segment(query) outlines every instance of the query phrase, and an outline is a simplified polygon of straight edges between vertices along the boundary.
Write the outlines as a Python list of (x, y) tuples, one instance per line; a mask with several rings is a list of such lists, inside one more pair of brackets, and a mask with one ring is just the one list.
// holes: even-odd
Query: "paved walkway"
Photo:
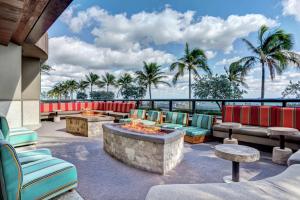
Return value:
[[(59, 123), (47, 122), (42, 122), (42, 127), (38, 131), (40, 140), (37, 146), (39, 148), (43, 147), (50, 148), (55, 156), (66, 160), (76, 165), (78, 171), (79, 185), (77, 191), (85, 200), (143, 200), (151, 186), (159, 184), (202, 183), (212, 183), (223, 182), (222, 176), (231, 175), (231, 162), (217, 158), (214, 154), (213, 148), (217, 143), (212, 143), (196, 145), (185, 144), (184, 160), (175, 169), (164, 176), (150, 173), (127, 166), (111, 157), (103, 151), (102, 144), (102, 138), (93, 139), (71, 135), (65, 132), (65, 120)], [(246, 164), (241, 164), (241, 177), (253, 180), (257, 180), (276, 175), (284, 170), (285, 167), (273, 164), (270, 157), (271, 153), (263, 153), (259, 162)]]

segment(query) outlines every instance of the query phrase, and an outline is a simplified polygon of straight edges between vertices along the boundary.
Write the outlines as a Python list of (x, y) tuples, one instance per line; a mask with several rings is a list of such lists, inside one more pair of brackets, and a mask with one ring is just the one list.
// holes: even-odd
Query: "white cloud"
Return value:
[(143, 61), (150, 62), (156, 62), (162, 65), (168, 65), (176, 59), (174, 55), (161, 51), (148, 48), (141, 49), (140, 47), (131, 48), (124, 50), (115, 50), (105, 47), (101, 47), (82, 41), (77, 38), (64, 36), (62, 37), (58, 37), (50, 38), (49, 43), (49, 58), (47, 62), (49, 64), (54, 68), (54, 71), (50, 71), (50, 75), (42, 75), (42, 89), (49, 90), (56, 82), (72, 79), (78, 80), (83, 79), (85, 74), (91, 72), (99, 74), (104, 74), (104, 72), (110, 72), (118, 76), (126, 71), (132, 73), (138, 69), (143, 65)]
[(64, 37), (55, 37), (50, 39), (49, 44), (49, 63), (53, 65), (58, 64), (60, 65), (65, 64), (76, 66), (80, 66), (91, 69), (110, 69), (114, 68), (121, 69), (130, 69), (138, 67), (142, 65), (143, 61), (150, 62), (156, 62), (162, 65), (164, 64), (168, 64), (174, 61), (175, 57), (171, 54), (167, 53), (163, 51), (155, 50), (151, 48), (146, 48), (142, 49), (138, 47), (131, 49), (131, 48), (124, 50), (115, 50), (108, 48), (95, 46), (95, 45), (82, 41), (78, 38), (70, 37), (62, 36)]
[[(273, 81), (270, 78), (269, 72), (268, 70), (266, 71), (265, 88), (265, 97), (272, 98), (277, 98), (282, 96), (281, 94), (289, 83), (289, 81), (297, 82), (300, 77), (300, 71), (294, 68), (291, 68), (291, 69), (283, 73), (283, 74), (279, 76), (277, 75)], [(260, 97), (261, 85), (261, 68), (262, 67), (258, 66), (251, 70), (249, 74), (246, 78), (246, 83), (248, 84), (249, 88), (247, 89), (248, 93), (244, 96), (247, 98), (258, 98)]]
[(248, 14), (243, 16), (231, 15), (226, 19), (210, 16), (205, 16), (197, 18), (194, 11), (179, 12), (168, 7), (159, 12), (147, 12), (143, 11), (129, 16), (125, 13), (113, 15), (109, 14), (106, 10), (98, 7), (91, 7), (86, 10), (78, 12), (76, 15), (69, 19), (67, 23), (72, 31), (78, 32), (85, 27), (92, 26), (92, 33), (95, 37), (95, 42), (100, 46), (108, 47), (116, 49), (123, 49), (149, 45), (153, 43), (157, 45), (162, 45), (172, 43), (178, 43), (183, 44), (187, 42), (194, 46), (202, 48), (206, 50), (219, 50), (230, 51), (233, 49), (232, 45), (235, 40), (241, 37), (245, 37), (250, 33), (258, 30), (261, 25), (276, 26), (277, 22), (260, 14)]
[(223, 66), (227, 66), (234, 62), (239, 60), (240, 59), (242, 58), (238, 56), (235, 57), (229, 58), (225, 58), (217, 62), (216, 65)]
[(207, 57), (207, 59), (211, 59), (215, 57), (217, 54), (217, 52), (208, 50), (208, 51), (205, 52), (205, 53)]
[(300, 1), (298, 0), (282, 0), (283, 10), (283, 14), (287, 16), (293, 16), (296, 20), (300, 22)]

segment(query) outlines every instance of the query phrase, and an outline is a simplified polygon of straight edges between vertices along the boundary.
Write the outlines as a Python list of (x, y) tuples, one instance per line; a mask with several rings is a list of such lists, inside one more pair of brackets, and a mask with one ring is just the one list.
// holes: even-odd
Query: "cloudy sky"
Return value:
[[(168, 71), (168, 65), (183, 55), (184, 44), (188, 42), (191, 46), (205, 50), (209, 61), (209, 65), (214, 73), (223, 74), (225, 66), (238, 59), (250, 53), (240, 39), (245, 37), (255, 43), (257, 31), (262, 24), (274, 28), (279, 27), (294, 35), (295, 51), (300, 52), (300, 0), (211, 0), (203, 0), (199, 1), (193, 0), (151, 0), (147, 1), (127, 0), (91, 0), (87, 1), (81, 0), (74, 0), (70, 6), (49, 30), (49, 58), (48, 62), (55, 70), (48, 75), (42, 75), (42, 90), (48, 91), (56, 82), (69, 79), (83, 80), (85, 74), (92, 72), (102, 74), (109, 71), (117, 76), (125, 72), (132, 72), (141, 69), (143, 61), (150, 62), (156, 62), (163, 66), (170, 82), (173, 74)], [(268, 78), (266, 84), (266, 97), (280, 97), (289, 80), (296, 81), (300, 80), (300, 70), (292, 66), (287, 71), (273, 81)], [(153, 91), (153, 98), (188, 98), (187, 76), (183, 76), (175, 87), (170, 88), (165, 86)], [(256, 98), (260, 96), (260, 69), (259, 65), (251, 70), (246, 80), (249, 86), (248, 93), (245, 97)]]

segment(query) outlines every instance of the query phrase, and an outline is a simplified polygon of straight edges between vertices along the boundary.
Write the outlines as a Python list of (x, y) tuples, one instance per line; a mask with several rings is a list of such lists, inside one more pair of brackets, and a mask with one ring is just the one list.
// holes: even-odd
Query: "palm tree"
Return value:
[(171, 85), (167, 82), (166, 82), (162, 80), (168, 77), (164, 75), (163, 76), (164, 72), (161, 71), (161, 66), (156, 63), (149, 63), (144, 62), (143, 70), (141, 71), (136, 71), (137, 78), (139, 82), (149, 89), (149, 95), (150, 99), (152, 98), (151, 91), (151, 87), (153, 84), (155, 88), (158, 88), (159, 83), (160, 84), (164, 84), (169, 86)]
[(93, 90), (93, 86), (98, 82), (100, 77), (98, 75), (91, 72), (87, 75), (85, 75), (86, 81), (86, 83), (90, 85), (90, 91), (92, 94)]
[(200, 69), (209, 74), (211, 74), (211, 71), (207, 64), (207, 58), (203, 50), (197, 48), (190, 50), (189, 47), (188, 43), (186, 43), (185, 50), (185, 55), (176, 62), (172, 63), (170, 67), (170, 71), (174, 71), (177, 67), (177, 71), (173, 79), (174, 86), (177, 82), (180, 76), (184, 76), (184, 71), (188, 69), (189, 75), (189, 99), (191, 99), (192, 91), (192, 86), (191, 88), (192, 82), (192, 73), (197, 76), (199, 77), (199, 75), (197, 69)]
[(58, 82), (60, 83), (56, 83), (53, 87), (48, 93), (48, 95), (52, 97), (57, 98), (58, 98), (60, 101), (63, 94), (64, 96), (65, 92), (65, 87), (63, 82)]
[(103, 87), (106, 86), (106, 90), (108, 93), (109, 89), (109, 86), (116, 86), (116, 77), (114, 75), (107, 72), (108, 73), (104, 73), (106, 74), (101, 76), (101, 80), (97, 82), (97, 86), (99, 87)]
[(259, 63), (261, 64), (262, 73), (261, 90), (261, 98), (263, 99), (265, 95), (265, 67), (267, 66), (269, 69), (271, 80), (275, 79), (275, 73), (280, 74), (287, 68), (290, 63), (296, 64), (299, 68), (300, 64), (300, 55), (296, 53), (291, 51), (293, 47), (293, 40), (291, 34), (287, 34), (284, 30), (280, 29), (271, 30), (266, 26), (262, 26), (258, 32), (258, 45), (256, 46), (246, 39), (242, 39), (254, 55), (247, 56), (239, 60), (243, 67), (247, 69), (252, 67)]
[(73, 99), (73, 97), (74, 91), (75, 93), (78, 88), (78, 83), (74, 80), (68, 80), (64, 82), (66, 89), (70, 94), (71, 99)]
[(51, 66), (46, 64), (42, 64), (40, 67), (40, 71), (41, 73), (50, 74), (48, 73), (52, 70), (54, 70)]
[(245, 87), (249, 87), (248, 86), (245, 81), (245, 76), (246, 76), (249, 69), (246, 68), (238, 62), (232, 62), (234, 63), (230, 64), (229, 68), (225, 67), (224, 67), (227, 77), (229, 81)]
[(85, 92), (85, 91), (89, 84), (85, 81), (84, 80), (80, 80), (78, 83), (78, 88), (81, 92)]
[(125, 87), (131, 84), (132, 84), (133, 80), (133, 77), (128, 73), (124, 73), (124, 74), (120, 76), (120, 77), (117, 81), (117, 85), (119, 88), (118, 93), (117, 91), (117, 95), (118, 97), (119, 93), (123, 91)]

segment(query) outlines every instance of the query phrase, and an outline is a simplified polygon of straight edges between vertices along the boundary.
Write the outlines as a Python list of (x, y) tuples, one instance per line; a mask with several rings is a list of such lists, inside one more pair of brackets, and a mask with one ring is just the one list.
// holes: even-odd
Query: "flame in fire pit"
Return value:
[(103, 115), (99, 112), (87, 109), (83, 109), (85, 110), (82, 110), (80, 114), (84, 116), (101, 116)]
[(144, 134), (159, 135), (163, 135), (167, 133), (160, 130), (162, 129), (159, 127), (148, 125), (143, 124), (141, 120), (133, 120), (133, 121), (127, 124), (121, 126), (121, 127), (131, 131), (138, 132)]

